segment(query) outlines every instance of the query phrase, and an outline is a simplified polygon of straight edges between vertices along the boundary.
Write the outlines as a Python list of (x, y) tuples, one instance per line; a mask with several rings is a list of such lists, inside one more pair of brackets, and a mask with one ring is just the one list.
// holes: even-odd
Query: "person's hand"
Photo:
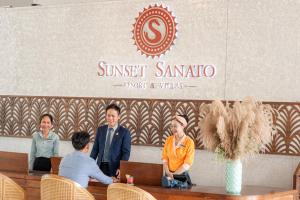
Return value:
[(119, 179), (113, 176), (112, 179), (113, 179), (113, 183), (117, 183), (120, 182)]
[(88, 180), (91, 182), (99, 182), (97, 179), (91, 178)]
[(169, 171), (168, 172), (167, 170), (166, 175), (172, 179), (174, 179), (173, 175), (174, 174)]
[(120, 179), (120, 169), (117, 169), (116, 174), (117, 179)]

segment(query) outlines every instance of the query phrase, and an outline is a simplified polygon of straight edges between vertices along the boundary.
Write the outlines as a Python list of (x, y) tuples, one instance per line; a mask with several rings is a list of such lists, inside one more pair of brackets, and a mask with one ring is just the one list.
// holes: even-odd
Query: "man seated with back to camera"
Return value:
[(62, 160), (59, 167), (59, 175), (70, 179), (78, 183), (83, 187), (87, 188), (88, 184), (90, 178), (93, 178), (105, 184), (110, 184), (118, 181), (116, 178), (107, 176), (100, 170), (94, 159), (90, 158), (88, 154), (89, 149), (90, 135), (86, 132), (83, 131), (79, 132), (75, 132), (72, 137), (72, 144), (75, 149), (74, 153), (69, 154), (65, 157)]

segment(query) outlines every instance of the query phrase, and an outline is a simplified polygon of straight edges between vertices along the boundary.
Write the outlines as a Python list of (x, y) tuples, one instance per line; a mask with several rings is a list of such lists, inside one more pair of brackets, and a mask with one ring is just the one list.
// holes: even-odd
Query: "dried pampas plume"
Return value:
[(272, 110), (271, 105), (265, 105), (260, 102), (255, 102), (252, 97), (247, 97), (243, 102), (235, 101), (231, 107), (227, 101), (226, 106), (219, 100), (214, 101), (210, 104), (202, 104), (200, 107), (200, 121), (199, 125), (200, 131), (200, 137), (202, 140), (204, 146), (208, 149), (216, 152), (226, 159), (234, 160), (243, 158), (247, 155), (252, 155), (265, 150), (267, 144), (271, 142), (273, 136), (276, 132), (275, 126), (273, 125)]

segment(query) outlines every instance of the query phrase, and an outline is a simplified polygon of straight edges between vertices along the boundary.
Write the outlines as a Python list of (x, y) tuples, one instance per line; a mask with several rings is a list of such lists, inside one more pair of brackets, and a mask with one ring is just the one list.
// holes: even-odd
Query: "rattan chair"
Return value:
[(0, 173), (0, 199), (3, 200), (24, 200), (25, 198), (25, 193), (22, 187), (21, 187), (14, 181), (8, 177)]
[(42, 177), (41, 184), (41, 200), (95, 200), (95, 199), (92, 194), (89, 193), (86, 189), (82, 187), (77, 183), (69, 179), (56, 175), (51, 174), (47, 174)]
[(107, 200), (156, 200), (151, 194), (145, 191), (140, 188), (133, 186), (121, 183), (116, 183), (109, 185), (107, 191)]

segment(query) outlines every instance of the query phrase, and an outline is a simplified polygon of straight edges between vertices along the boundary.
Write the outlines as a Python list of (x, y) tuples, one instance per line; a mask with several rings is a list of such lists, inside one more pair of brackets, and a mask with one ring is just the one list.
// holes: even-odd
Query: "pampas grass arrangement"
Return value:
[(251, 155), (265, 151), (267, 144), (271, 142), (273, 134), (277, 131), (273, 126), (272, 109), (270, 105), (265, 105), (260, 102), (255, 102), (252, 97), (248, 97), (242, 102), (237, 101), (233, 103), (232, 108), (227, 101), (225, 106), (220, 100), (213, 101), (211, 104), (204, 104), (200, 107), (200, 111), (202, 118), (200, 121), (199, 126), (201, 132), (200, 137), (203, 143), (206, 148), (215, 152), (222, 157), (226, 159), (233, 160), (242, 159), (249, 155)]

